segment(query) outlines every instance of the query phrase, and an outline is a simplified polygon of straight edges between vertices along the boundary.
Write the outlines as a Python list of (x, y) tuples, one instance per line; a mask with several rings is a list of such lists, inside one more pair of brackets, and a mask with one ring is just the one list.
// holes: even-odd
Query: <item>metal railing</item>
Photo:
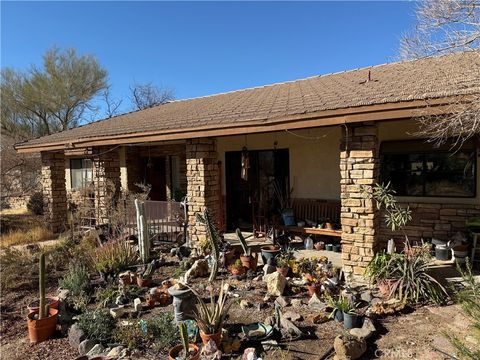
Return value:
[[(149, 235), (154, 241), (171, 242), (181, 241), (184, 235), (185, 217), (185, 211), (182, 203), (173, 201), (161, 201), (145, 200), (145, 215), (148, 227)], [(128, 227), (130, 235), (137, 235), (138, 231), (136, 220), (136, 216), (133, 203), (133, 211), (128, 211), (129, 216), (128, 223), (132, 225)]]

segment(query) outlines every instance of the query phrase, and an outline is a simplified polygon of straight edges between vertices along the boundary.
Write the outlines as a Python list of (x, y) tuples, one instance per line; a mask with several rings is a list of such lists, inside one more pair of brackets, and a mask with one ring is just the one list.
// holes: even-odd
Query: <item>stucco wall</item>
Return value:
[(305, 130), (295, 130), (291, 132), (280, 132), (223, 137), (217, 138), (217, 148), (218, 158), (223, 164), (222, 194), (226, 194), (225, 185), (225, 151), (241, 151), (244, 146), (251, 150), (264, 150), (273, 149), (276, 140), (278, 149), (289, 148), (290, 176), (290, 182), (294, 189), (292, 197), (301, 198), (310, 198), (334, 200), (340, 200), (339, 148), (341, 131), (339, 127), (327, 127)]

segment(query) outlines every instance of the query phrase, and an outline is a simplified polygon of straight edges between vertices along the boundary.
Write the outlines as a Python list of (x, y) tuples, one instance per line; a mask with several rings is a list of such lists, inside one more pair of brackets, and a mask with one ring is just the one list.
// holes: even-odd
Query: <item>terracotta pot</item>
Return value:
[(286, 278), (289, 271), (289, 267), (282, 267), (284, 268), (277, 267), (276, 269), (278, 273), (282, 274)]
[[(45, 298), (47, 305), (48, 303), (49, 308), (58, 309), (59, 304), (59, 300), (58, 297), (52, 297), (46, 296)], [(39, 308), (39, 301), (37, 300), (35, 301), (30, 303), (27, 307), (29, 313), (36, 312), (38, 312)]]
[(320, 242), (318, 242), (314, 244), (315, 249), (318, 250), (323, 250), (324, 248), (324, 243)]
[(157, 301), (158, 301), (160, 305), (165, 306), (171, 303), (172, 297), (167, 293), (159, 293), (157, 297)]
[(227, 266), (235, 262), (236, 257), (235, 254), (235, 249), (231, 249), (233, 250), (226, 251), (224, 257), (225, 255), (225, 263)]
[(208, 344), (208, 343), (210, 339), (214, 341), (217, 346), (218, 349), (220, 349), (221, 341), (222, 334), (221, 331), (215, 334), (206, 334), (202, 331), (200, 331), (200, 336), (204, 345)]
[(137, 279), (137, 285), (140, 287), (149, 287), (151, 285), (152, 281), (152, 279), (150, 278), (144, 278), (140, 276), (138, 276)]
[(317, 284), (312, 284), (308, 285), (307, 283), (306, 287), (310, 296), (312, 296), (319, 293), (321, 288), (321, 285)]
[(232, 266), (229, 269), (229, 270), (232, 274), (233, 275), (241, 275), (245, 273), (246, 272), (245, 267), (241, 266), (243, 267), (239, 269)]
[(247, 269), (251, 269), (254, 271), (256, 271), (257, 267), (258, 257), (258, 253), (254, 253), (254, 255), (247, 256), (243, 255), (240, 256), (240, 260), (241, 260), (243, 266)]
[[(179, 344), (181, 345), (177, 345), (169, 350), (169, 360), (175, 360), (180, 353), (183, 349), (183, 345)], [(200, 355), (200, 352), (198, 346), (194, 344), (190, 343), (189, 344), (189, 349), (193, 350), (196, 352), (186, 359), (188, 360), (198, 360)]]
[(377, 285), (380, 293), (385, 297), (389, 297), (393, 286), (396, 280), (394, 279), (382, 279), (377, 281)]
[(49, 316), (45, 318), (35, 320), (35, 316), (39, 312), (32, 312), (27, 315), (27, 321), (29, 338), (31, 343), (38, 343), (49, 339), (54, 333), (56, 329), (58, 314), (58, 309), (49, 308)]

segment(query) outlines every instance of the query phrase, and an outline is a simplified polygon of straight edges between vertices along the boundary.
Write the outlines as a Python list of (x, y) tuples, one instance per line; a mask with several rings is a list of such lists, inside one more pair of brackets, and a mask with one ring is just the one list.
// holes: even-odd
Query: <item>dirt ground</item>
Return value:
[[(468, 321), (456, 305), (442, 307), (423, 307), (406, 314), (388, 317), (378, 321), (378, 333), (368, 341), (368, 351), (361, 359), (448, 359), (448, 356), (436, 351), (435, 348), (449, 354), (454, 354), (453, 349), (442, 334), (444, 330), (464, 337), (468, 331)], [(70, 347), (66, 338), (60, 336), (38, 345), (29, 345), (26, 324), (26, 303), (36, 298), (36, 289), (18, 289), (17, 291), (2, 294), (0, 305), (2, 319), (0, 333), (1, 359), (9, 360), (50, 359), (54, 360), (73, 359), (77, 356), (76, 352)], [(328, 355), (335, 337), (343, 332), (342, 326), (334, 321), (313, 325), (303, 320), (295, 324), (309, 335), (308, 339), (280, 343), (280, 347), (268, 351), (263, 356), (263, 360), (302, 360), (326, 358), (333, 358), (333, 354)], [(234, 293), (239, 294), (239, 299), (247, 299), (253, 306), (242, 310), (238, 304), (233, 304), (226, 326), (263, 321), (274, 312), (272, 304), (258, 310), (257, 304), (261, 302), (266, 291), (262, 281), (255, 282), (230, 280)], [(173, 272), (177, 270), (177, 266), (173, 265), (157, 269), (156, 280), (157, 284), (170, 277)], [(291, 310), (306, 318), (312, 311), (306, 304), (298, 308), (287, 307), (284, 311)], [(157, 312), (173, 311), (172, 305), (165, 307), (155, 307), (147, 316), (155, 316)], [(51, 279), (49, 290), (53, 294), (56, 289), (56, 279)], [(194, 284), (204, 284), (205, 280), (195, 279)], [(226, 356), (225, 359), (237, 359), (239, 356)], [(299, 294), (295, 297), (308, 298), (306, 294)], [(137, 355), (131, 358), (147, 358)]]

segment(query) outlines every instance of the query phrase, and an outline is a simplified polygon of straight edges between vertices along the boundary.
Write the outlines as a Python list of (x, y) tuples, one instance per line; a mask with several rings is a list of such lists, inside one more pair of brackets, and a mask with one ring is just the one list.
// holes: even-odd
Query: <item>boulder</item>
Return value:
[(271, 265), (267, 264), (263, 266), (263, 280), (266, 281), (266, 276), (275, 272), (276, 272), (276, 267), (275, 267)]
[(88, 353), (96, 344), (95, 341), (88, 339), (84, 339), (78, 346), (78, 351), (80, 355), (84, 355)]
[(282, 296), (278, 296), (275, 301), (275, 303), (279, 305), (279, 306), (283, 308), (283, 307), (287, 307), (290, 303), (290, 301), (286, 298)]
[(185, 273), (184, 278), (185, 283), (189, 283), (190, 280), (194, 278), (203, 277), (207, 276), (209, 273), (209, 268), (208, 261), (205, 259), (197, 259), (193, 264), (187, 272)]
[(116, 346), (107, 353), (107, 357), (113, 357), (115, 358), (120, 357), (122, 352), (125, 348), (124, 346)]
[(340, 335), (335, 338), (334, 343), (335, 355), (334, 360), (354, 360), (360, 358), (365, 352), (367, 348), (366, 343), (364, 339), (358, 339), (354, 337), (344, 336)]
[(275, 271), (274, 273), (269, 274), (265, 276), (265, 280), (267, 284), (267, 290), (268, 294), (275, 296), (279, 296), (282, 295), (286, 285), (287, 281), (285, 277), (281, 274)]
[(372, 294), (370, 290), (365, 290), (367, 291), (363, 291), (360, 295), (361, 300), (366, 302), (369, 303), (371, 302), (373, 298)]
[(324, 313), (314, 313), (308, 315), (305, 320), (309, 323), (312, 324), (319, 324), (327, 322), (329, 320), (328, 316)]
[(99, 355), (105, 352), (105, 348), (100, 344), (96, 344), (86, 355), (90, 357), (91, 356)]
[(302, 315), (299, 314), (295, 312), (291, 311), (288, 311), (283, 314), (283, 316), (287, 319), (293, 321), (301, 321), (303, 319)]
[(78, 349), (79, 344), (86, 339), (86, 335), (84, 331), (82, 330), (78, 324), (79, 323), (74, 323), (70, 328), (68, 332), (68, 340), (71, 347), (75, 349)]
[(400, 300), (394, 298), (392, 299), (378, 302), (373, 305), (369, 308), (369, 313), (376, 315), (390, 315), (400, 311), (404, 309), (405, 305), (405, 303)]
[(324, 310), (326, 308), (327, 304), (321, 301), (316, 293), (311, 298), (308, 303), (308, 306), (314, 309), (320, 310)]
[(303, 302), (302, 299), (292, 299), (291, 302), (292, 307), (295, 308), (299, 308), (303, 306)]

